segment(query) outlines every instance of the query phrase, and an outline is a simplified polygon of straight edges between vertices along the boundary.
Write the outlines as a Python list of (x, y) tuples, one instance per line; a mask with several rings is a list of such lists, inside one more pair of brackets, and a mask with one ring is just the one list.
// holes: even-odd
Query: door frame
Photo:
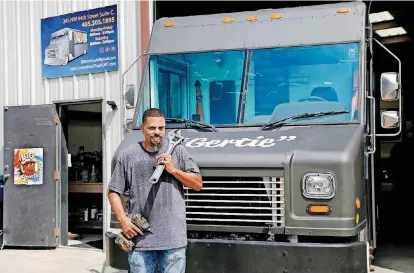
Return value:
[[(84, 104), (101, 103), (101, 116), (102, 138), (102, 160), (103, 164), (102, 168), (103, 176), (103, 192), (102, 196), (103, 206), (103, 231), (102, 236), (104, 236), (106, 229), (106, 209), (106, 197), (105, 193), (106, 189), (106, 173), (107, 169), (106, 164), (107, 160), (106, 141), (104, 126), (105, 122), (106, 110), (103, 97), (98, 97), (94, 98), (79, 99), (67, 100), (60, 100), (52, 101), (56, 108), (56, 113), (60, 116), (60, 111), (62, 106)], [(68, 244), (68, 216), (68, 206), (65, 211), (65, 215), (60, 214), (59, 224), (62, 223), (62, 219), (64, 218), (66, 222), (66, 230), (61, 233), (59, 240), (58, 245), (62, 245), (67, 246)], [(56, 162), (56, 166), (57, 170), (61, 171), (61, 161), (60, 152), (59, 150)], [(61, 199), (58, 200), (60, 201), (57, 205), (57, 209), (61, 211)], [(57, 140), (61, 141), (60, 131)], [(61, 187), (59, 185), (59, 190)], [(66, 182), (69, 183), (69, 181)], [(104, 247), (105, 250), (105, 244)]]

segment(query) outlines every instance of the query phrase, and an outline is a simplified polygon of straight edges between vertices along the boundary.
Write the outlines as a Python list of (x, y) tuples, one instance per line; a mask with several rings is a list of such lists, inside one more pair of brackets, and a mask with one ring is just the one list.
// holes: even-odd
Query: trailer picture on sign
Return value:
[(65, 28), (52, 33), (50, 43), (46, 50), (44, 61), (44, 65), (60, 65), (64, 66), (74, 59), (83, 55), (87, 54), (88, 49), (87, 36), (86, 32), (68, 28)]

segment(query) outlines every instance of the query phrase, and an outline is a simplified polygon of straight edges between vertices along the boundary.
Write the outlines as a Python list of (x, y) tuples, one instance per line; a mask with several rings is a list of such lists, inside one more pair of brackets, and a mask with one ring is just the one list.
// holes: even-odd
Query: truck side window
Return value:
[(162, 69), (159, 69), (158, 78), (158, 88), (159, 104), (159, 108), (169, 117), (178, 118), (182, 118), (182, 103), (184, 95), (184, 91), (182, 87), (182, 81), (180, 75), (170, 71)]

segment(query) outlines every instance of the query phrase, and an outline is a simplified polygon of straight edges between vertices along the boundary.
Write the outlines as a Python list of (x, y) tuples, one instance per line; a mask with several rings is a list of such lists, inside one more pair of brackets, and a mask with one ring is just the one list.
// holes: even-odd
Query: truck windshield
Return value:
[(349, 111), (349, 113), (294, 121), (299, 123), (326, 122), (349, 122), (357, 119), (358, 102), (357, 97), (358, 91), (359, 43), (354, 43), (343, 44), (308, 46), (284, 48), (191, 53), (183, 54), (151, 56), (147, 86), (151, 92), (150, 104), (163, 110), (165, 117), (191, 119), (218, 126), (261, 125), (290, 116), (321, 111)]
[(55, 36), (51, 38), (51, 40), (50, 44), (59, 44), (63, 42), (64, 42), (64, 41), (66, 37), (66, 35), (61, 35), (59, 36)]

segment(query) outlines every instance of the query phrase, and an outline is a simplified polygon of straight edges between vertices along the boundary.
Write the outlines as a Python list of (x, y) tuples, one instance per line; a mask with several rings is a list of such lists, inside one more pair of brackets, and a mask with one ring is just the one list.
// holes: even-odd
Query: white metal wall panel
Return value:
[[(24, 1), (16, 0), (0, 2), (0, 46), (0, 107), (19, 105), (34, 105), (49, 104), (55, 101), (66, 100), (100, 98), (104, 98), (103, 143), (104, 161), (104, 182), (109, 180), (111, 172), (111, 158), (122, 138), (122, 127), (124, 116), (132, 117), (132, 113), (125, 113), (121, 95), (121, 80), (122, 74), (141, 52), (140, 1), (95, 0), (81, 1), (77, 0), (67, 1)], [(41, 19), (53, 16), (111, 5), (118, 4), (118, 35), (119, 71), (64, 77), (53, 79), (42, 79), (41, 64)], [(125, 84), (135, 84), (137, 95), (141, 71), (140, 61), (126, 75)], [(3, 170), (4, 128), (0, 124), (0, 174)], [(115, 112), (105, 102), (109, 100), (116, 101), (119, 107)], [(105, 216), (109, 215), (107, 202), (105, 202), (104, 211)], [(3, 111), (0, 111), (0, 120), (3, 125)], [(104, 183), (104, 192), (107, 190)]]
[[(113, 153), (121, 138), (121, 129), (122, 125), (120, 111), (124, 110), (121, 103), (121, 74), (134, 60), (141, 51), (140, 46), (140, 5), (138, 1), (111, 1), (107, 0), (71, 1), (19, 1), (3, 1), (0, 5), (0, 34), (2, 38), (0, 45), (0, 58), (1, 62), (0, 69), (0, 107), (16, 105), (33, 105), (46, 104), (60, 100), (85, 99), (101, 97), (105, 100), (114, 100), (121, 106), (114, 116), (111, 109), (105, 105), (106, 111), (111, 123), (104, 127), (107, 129), (105, 136), (109, 154)], [(41, 70), (41, 57), (40, 26), (41, 18), (105, 6), (118, 3), (118, 21), (119, 71), (74, 76), (43, 80)], [(138, 86), (140, 78), (140, 68), (138, 64), (129, 71), (126, 78), (126, 82)], [(3, 143), (3, 128), (0, 128), (0, 143)], [(1, 149), (0, 166), (3, 165), (2, 151)], [(3, 111), (0, 111), (0, 120), (3, 120)]]

